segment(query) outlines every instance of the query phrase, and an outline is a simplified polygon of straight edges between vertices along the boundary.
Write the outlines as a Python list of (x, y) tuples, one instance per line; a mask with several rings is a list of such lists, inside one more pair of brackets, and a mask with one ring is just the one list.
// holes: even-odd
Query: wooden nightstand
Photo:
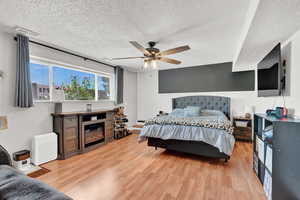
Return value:
[(252, 141), (252, 120), (251, 118), (239, 117), (234, 117), (233, 120), (234, 129), (234, 133), (233, 134), (236, 140), (248, 141)]

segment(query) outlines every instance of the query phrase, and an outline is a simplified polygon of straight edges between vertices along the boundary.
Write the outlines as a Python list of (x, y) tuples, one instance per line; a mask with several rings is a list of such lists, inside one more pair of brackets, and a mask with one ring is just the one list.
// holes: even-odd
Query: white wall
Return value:
[[(14, 152), (18, 150), (30, 148), (30, 143), (33, 136), (39, 134), (47, 133), (52, 131), (52, 118), (50, 114), (54, 111), (54, 107), (52, 103), (36, 103), (33, 108), (25, 109), (17, 108), (13, 106), (14, 100), (15, 73), (16, 59), (16, 43), (13, 39), (13, 35), (0, 31), (0, 70), (4, 72), (4, 78), (0, 80), (0, 115), (4, 115), (8, 117), (8, 121), (9, 129), (0, 131), (0, 144), (7, 148), (10, 153)], [(75, 57), (38, 47), (32, 45), (31, 52), (33, 55), (50, 59), (58, 60), (62, 62), (68, 63), (90, 68), (93, 70), (99, 70), (108, 72), (112, 72), (112, 69), (103, 65), (84, 61)], [(137, 114), (136, 107), (136, 90), (137, 74), (125, 70), (124, 77), (124, 100), (125, 110), (128, 115), (130, 123), (131, 124), (135, 123)], [(71, 110), (84, 110), (87, 103), (77, 102), (75, 103), (64, 103), (64, 109)], [(114, 108), (114, 103), (110, 101), (105, 101), (103, 102), (93, 104), (93, 108)]]
[[(154, 116), (161, 110), (168, 112), (172, 111), (171, 104), (172, 98), (183, 96), (198, 95), (207, 95), (226, 96), (231, 97), (231, 101), (232, 115), (239, 115), (244, 114), (245, 105), (250, 105), (255, 107), (255, 112), (264, 112), (268, 108), (272, 108), (275, 106), (283, 106), (283, 97), (257, 97), (257, 91), (229, 92), (184, 93), (158, 94), (158, 72), (156, 71), (146, 73), (138, 73), (138, 119), (146, 119)], [(296, 114), (300, 116), (300, 66), (300, 32), (298, 32), (289, 43), (282, 48), (282, 57), (287, 60), (287, 96), (285, 99), (286, 103), (286, 107), (294, 109)]]
[(126, 70), (124, 72), (124, 94), (123, 99), (125, 108), (125, 113), (128, 117), (129, 122), (128, 123), (129, 126), (136, 124), (137, 118), (137, 73), (130, 72)]

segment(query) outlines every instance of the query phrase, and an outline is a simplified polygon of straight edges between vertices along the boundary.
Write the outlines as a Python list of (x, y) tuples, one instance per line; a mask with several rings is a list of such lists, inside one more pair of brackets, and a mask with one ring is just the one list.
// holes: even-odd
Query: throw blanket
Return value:
[(175, 125), (192, 126), (208, 128), (211, 128), (223, 130), (230, 134), (232, 134), (234, 129), (229, 120), (225, 119), (219, 119), (207, 117), (181, 117), (181, 118), (170, 116), (159, 116), (161, 117), (156, 117), (146, 121), (145, 126), (157, 124), (158, 125)]
[(15, 169), (7, 165), (0, 165), (0, 200), (73, 200), (67, 196), (53, 188), (38, 180), (30, 178), (22, 174)]

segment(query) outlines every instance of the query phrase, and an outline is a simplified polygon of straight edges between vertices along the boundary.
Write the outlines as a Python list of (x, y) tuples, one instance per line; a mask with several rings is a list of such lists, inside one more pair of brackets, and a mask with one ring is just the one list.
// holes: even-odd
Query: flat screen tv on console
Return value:
[(273, 96), (277, 96), (281, 95), (282, 89), (284, 89), (284, 77), (283, 68), (281, 62), (281, 47), (280, 42), (278, 45), (274, 47), (270, 53), (268, 53), (258, 65), (257, 67), (258, 73), (258, 79), (257, 77), (258, 85), (258, 96), (261, 97)]

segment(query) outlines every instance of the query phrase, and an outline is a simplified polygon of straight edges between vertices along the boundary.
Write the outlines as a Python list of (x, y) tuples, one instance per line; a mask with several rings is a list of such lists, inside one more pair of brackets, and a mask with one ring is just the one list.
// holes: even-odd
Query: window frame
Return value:
[[(79, 66), (75, 67), (73, 65), (60, 62), (47, 59), (45, 59), (33, 56), (30, 56), (30, 63), (39, 64), (48, 67), (49, 91), (50, 99), (48, 100), (34, 100), (35, 103), (40, 103), (53, 102), (53, 67), (65, 68), (66, 69), (73, 70), (81, 72), (93, 74), (95, 78), (95, 96), (94, 100), (65, 100), (62, 102), (86, 102), (84, 103), (93, 102), (101, 102), (114, 101), (115, 99), (115, 95), (113, 95), (115, 91), (115, 75), (112, 73), (100, 71), (98, 71), (84, 67)], [(110, 84), (110, 98), (108, 99), (98, 99), (98, 76), (103, 76), (109, 78)]]

